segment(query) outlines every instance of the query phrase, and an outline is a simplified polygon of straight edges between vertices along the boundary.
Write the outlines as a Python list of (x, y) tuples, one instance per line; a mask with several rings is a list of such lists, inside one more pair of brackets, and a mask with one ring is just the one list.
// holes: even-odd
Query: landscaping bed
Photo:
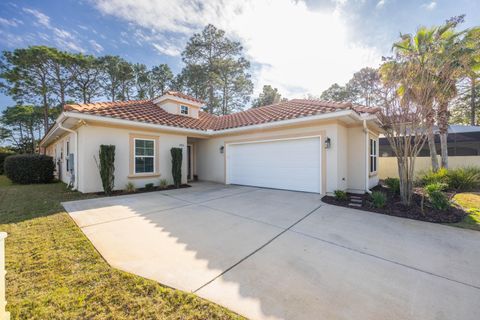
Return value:
[[(115, 190), (109, 195), (112, 196), (117, 196), (128, 195), (133, 194), (150, 192), (165, 191), (170, 190), (188, 188), (192, 186), (187, 184), (183, 184), (178, 187), (178, 188), (173, 185), (169, 185), (164, 187), (156, 186), (151, 187), (149, 188), (145, 188), (147, 187), (135, 189), (135, 191), (119, 190)], [(100, 196), (105, 196), (105, 192), (94, 192), (89, 194)]]
[[(433, 208), (428, 202), (422, 192), (421, 188), (415, 188), (414, 193), (412, 206), (406, 208), (400, 201), (400, 197), (388, 190), (390, 189), (380, 185), (371, 190), (382, 192), (386, 195), (387, 199), (384, 208), (376, 208), (373, 204), (369, 194), (365, 194), (361, 195), (355, 194), (355, 196), (360, 197), (362, 201), (360, 207), (350, 206), (352, 194), (347, 193), (347, 200), (339, 200), (334, 197), (328, 195), (322, 198), (323, 201), (329, 204), (347, 207), (372, 212), (423, 221), (438, 223), (454, 223), (462, 221), (468, 214), (460, 206), (453, 204), (446, 210), (438, 210)], [(447, 196), (452, 197), (453, 193)]]

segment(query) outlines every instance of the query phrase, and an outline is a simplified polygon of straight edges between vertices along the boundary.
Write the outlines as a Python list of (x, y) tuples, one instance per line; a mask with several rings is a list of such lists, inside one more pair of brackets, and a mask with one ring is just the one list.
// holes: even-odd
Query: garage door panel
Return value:
[(314, 138), (307, 138), (229, 145), (227, 156), (229, 183), (292, 190), (314, 192), (320, 192), (320, 139), (316, 137)]

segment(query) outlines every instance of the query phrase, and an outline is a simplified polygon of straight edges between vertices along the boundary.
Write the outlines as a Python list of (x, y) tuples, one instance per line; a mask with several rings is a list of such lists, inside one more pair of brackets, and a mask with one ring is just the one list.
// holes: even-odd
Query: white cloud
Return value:
[(178, 56), (181, 54), (181, 50), (176, 46), (166, 43), (167, 44), (152, 43), (152, 45), (159, 53), (171, 56)]
[(20, 20), (13, 18), (14, 19), (9, 19), (1, 18), (0, 16), (0, 25), (14, 27), (16, 27), (22, 24), (24, 23)]
[(24, 8), (23, 7), (23, 11), (32, 15), (36, 18), (38, 23), (43, 26), (49, 28), (51, 27), (50, 22), (50, 17), (39, 11), (34, 9)]
[[(253, 71), (257, 92), (265, 83), (277, 87), (290, 97), (301, 96), (307, 93), (318, 94), (332, 83), (345, 83), (354, 72), (367, 65), (374, 66), (380, 61), (380, 55), (375, 48), (370, 48), (354, 43), (350, 39), (347, 22), (339, 10), (329, 11), (311, 11), (303, 1), (277, 0), (217, 0), (199, 2), (187, 0), (172, 1), (126, 0), (98, 0), (97, 7), (102, 13), (117, 16), (147, 30), (153, 30), (163, 36), (163, 41), (151, 41), (154, 48), (164, 54), (178, 54), (183, 48), (186, 39), (209, 23), (214, 23), (217, 27), (226, 30), (228, 36), (240, 41), (244, 47), (246, 54), (254, 66)], [(348, 4), (341, 1), (336, 3), (338, 7)], [(134, 36), (138, 42), (140, 37)]]
[(381, 0), (377, 2), (376, 7), (376, 8), (380, 9), (384, 7), (386, 3), (386, 0)]
[(104, 51), (104, 50), (103, 46), (96, 42), (96, 41), (92, 39), (90, 40), (89, 41), (89, 42), (91, 46), (96, 53), (100, 53)]
[[(61, 49), (73, 50), (79, 52), (85, 52), (85, 50), (80, 43), (77, 38), (68, 31), (63, 29), (52, 26), (50, 21), (50, 17), (43, 13), (35, 9), (23, 8), (23, 11), (32, 15), (37, 19), (37, 23), (42, 26), (51, 31), (53, 35), (52, 40), (57, 46)], [(49, 37), (43, 34), (42, 39), (45, 40)]]
[(430, 11), (435, 9), (437, 5), (437, 2), (435, 0), (433, 1), (429, 2), (431, 3), (426, 3), (422, 5), (422, 9), (423, 8)]

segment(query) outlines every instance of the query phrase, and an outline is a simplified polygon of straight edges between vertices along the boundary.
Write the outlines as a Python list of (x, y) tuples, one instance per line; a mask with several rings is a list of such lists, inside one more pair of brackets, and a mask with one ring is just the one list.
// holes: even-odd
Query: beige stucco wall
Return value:
[[(160, 179), (167, 179), (169, 183), (173, 182), (171, 171), (171, 158), (170, 149), (173, 147), (183, 147), (183, 156), (182, 183), (186, 183), (187, 178), (186, 161), (186, 155), (187, 137), (182, 135), (177, 135), (158, 132), (154, 133), (137, 130), (109, 127), (105, 127), (90, 125), (78, 128), (79, 140), (79, 190), (82, 192), (93, 192), (102, 191), (101, 179), (100, 178), (94, 156), (98, 159), (99, 147), (103, 144), (107, 145), (111, 144), (116, 146), (115, 159), (115, 189), (124, 189), (127, 182), (132, 182), (137, 187), (144, 187), (146, 183), (150, 183), (159, 184)], [(158, 150), (156, 150), (158, 160), (158, 172), (161, 176), (147, 177), (130, 177), (130, 138), (131, 134), (158, 137)]]
[(294, 137), (322, 135), (322, 143), (328, 136), (331, 140), (331, 148), (327, 149), (322, 146), (323, 155), (322, 160), (324, 169), (321, 173), (324, 175), (322, 188), (323, 192), (330, 193), (337, 189), (359, 189), (364, 190), (365, 186), (365, 136), (360, 126), (360, 131), (356, 128), (349, 128), (338, 122), (330, 121), (295, 127), (272, 130), (266, 130), (201, 140), (198, 141), (197, 156), (197, 172), (200, 180), (213, 181), (225, 184), (225, 161), (226, 153), (220, 153), (220, 148), (232, 142), (278, 139)]
[[(71, 173), (67, 169), (67, 165), (66, 165), (68, 157), (67, 150), (67, 140), (69, 143), (69, 152), (73, 154), (75, 153), (75, 141), (73, 133), (67, 133), (46, 148), (46, 154), (52, 157), (55, 164), (55, 174), (57, 178), (66, 183), (70, 183), (71, 177)], [(60, 162), (61, 170), (61, 176), (59, 176), (59, 171), (58, 162)]]
[[(398, 170), (397, 161), (396, 157), (379, 157), (380, 167), (379, 176), (382, 180), (388, 177), (398, 177)], [(480, 156), (451, 156), (448, 158), (449, 164), (449, 168), (455, 168), (471, 166), (480, 166)], [(431, 167), (431, 162), (430, 157), (417, 157), (415, 164), (415, 173), (417, 174), (420, 172), (429, 170)], [(439, 161), (440, 163), (440, 156)]]

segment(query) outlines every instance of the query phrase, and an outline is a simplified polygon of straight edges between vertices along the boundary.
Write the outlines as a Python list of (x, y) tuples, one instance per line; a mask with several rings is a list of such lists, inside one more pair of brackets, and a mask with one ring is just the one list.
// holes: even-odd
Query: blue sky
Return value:
[[(399, 34), (413, 32), (420, 25), (438, 25), (453, 15), (466, 14), (465, 28), (480, 23), (480, 1), (476, 0), (317, 0), (240, 0), (206, 1), (179, 0), (175, 1), (151, 0), (11, 1), (5, 0), (0, 3), (0, 50), (6, 50), (33, 45), (49, 45), (64, 50), (100, 55), (109, 54), (119, 55), (132, 62), (140, 62), (150, 66), (167, 62), (175, 73), (182, 68), (180, 53), (189, 37), (209, 23), (226, 30), (228, 36), (241, 42), (252, 65), (251, 71), (257, 92), (265, 84), (271, 84), (279, 88), (284, 95), (291, 98), (304, 96), (308, 93), (318, 95), (333, 82), (344, 83), (362, 66), (378, 66), (382, 55), (388, 55), (393, 41), (397, 39)], [(13, 103), (8, 97), (0, 94), (0, 110)]]

